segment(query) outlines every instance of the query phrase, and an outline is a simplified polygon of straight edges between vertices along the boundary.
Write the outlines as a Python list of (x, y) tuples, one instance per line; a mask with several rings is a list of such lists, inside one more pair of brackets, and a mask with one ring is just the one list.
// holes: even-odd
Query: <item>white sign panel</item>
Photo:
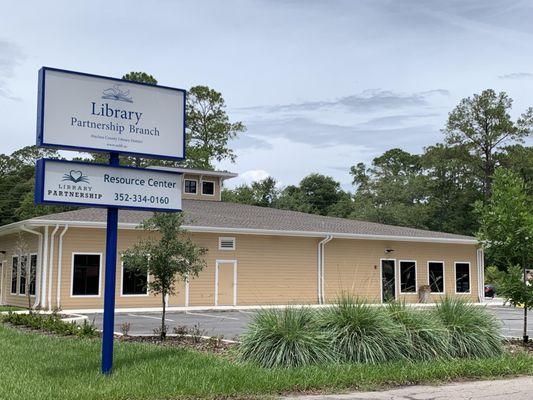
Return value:
[(182, 174), (175, 172), (127, 167), (120, 167), (60, 160), (42, 159), (37, 162), (35, 198), (36, 204), (59, 204), (85, 206), (129, 208), (158, 211), (181, 211)]
[(60, 70), (43, 67), (39, 72), (38, 116), (37, 121), (37, 146), (89, 151), (115, 152), (146, 157), (177, 159), (185, 158), (185, 90), (138, 83), (111, 78)]

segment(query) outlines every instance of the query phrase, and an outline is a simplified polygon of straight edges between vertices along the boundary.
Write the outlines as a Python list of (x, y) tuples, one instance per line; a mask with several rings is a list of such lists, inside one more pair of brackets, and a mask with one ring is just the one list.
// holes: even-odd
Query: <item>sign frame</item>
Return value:
[[(186, 159), (186, 109), (187, 91), (183, 89), (159, 85), (155, 85), (99, 75), (80, 72), (43, 66), (40, 69), (38, 75), (38, 98), (37, 113), (36, 136), (36, 143), (38, 147), (44, 147), (48, 148), (87, 152), (109, 153), (116, 152), (124, 155), (155, 159), (161, 159), (179, 161)], [(181, 92), (183, 95), (183, 110), (178, 111), (183, 113), (182, 142), (183, 157), (178, 157), (145, 153), (125, 151), (121, 149), (97, 148), (49, 143), (45, 142), (44, 131), (45, 101), (46, 75), (47, 71), (51, 71), (94, 78), (109, 80), (114, 82), (118, 82), (151, 87)]]
[(85, 162), (81, 161), (74, 161), (46, 158), (42, 158), (37, 161), (36, 166), (35, 181), (34, 200), (36, 204), (49, 205), (59, 205), (81, 207), (89, 208), (94, 207), (107, 209), (111, 208), (132, 210), (137, 211), (166, 212), (182, 212), (182, 208), (178, 209), (171, 209), (137, 206), (133, 206), (106, 204), (90, 203), (67, 202), (48, 200), (44, 200), (45, 178), (45, 166), (46, 162), (62, 163), (70, 165), (84, 165), (102, 167), (106, 167), (111, 169), (134, 170), (161, 172), (176, 175), (183, 175), (182, 172), (162, 170), (155, 168), (143, 168), (128, 166), (124, 166)]

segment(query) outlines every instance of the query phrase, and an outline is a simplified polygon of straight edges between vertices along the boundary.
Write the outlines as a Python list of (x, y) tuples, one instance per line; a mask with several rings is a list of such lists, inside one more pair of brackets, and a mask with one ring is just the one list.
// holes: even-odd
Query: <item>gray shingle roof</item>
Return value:
[[(316, 233), (329, 234), (350, 234), (374, 236), (389, 236), (428, 239), (448, 239), (473, 240), (473, 237), (461, 235), (380, 224), (357, 220), (321, 216), (292, 211), (246, 205), (233, 203), (213, 201), (187, 200), (183, 199), (182, 204), (187, 226), (194, 227), (205, 227), (227, 229), (249, 229)], [(98, 208), (83, 209), (38, 217), (33, 220), (106, 222), (106, 210)], [(119, 222), (137, 224), (151, 215), (151, 212), (119, 210)]]

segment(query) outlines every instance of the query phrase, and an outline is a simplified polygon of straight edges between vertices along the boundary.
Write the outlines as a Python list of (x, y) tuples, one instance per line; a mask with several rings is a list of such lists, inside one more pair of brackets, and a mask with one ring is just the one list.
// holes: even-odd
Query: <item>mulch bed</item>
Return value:
[(173, 347), (194, 349), (203, 352), (207, 353), (226, 354), (231, 347), (235, 346), (235, 344), (225, 342), (215, 337), (208, 339), (197, 337), (192, 337), (176, 335), (168, 336), (162, 341), (159, 336), (120, 336), (116, 338), (118, 341), (123, 342), (148, 343), (149, 344), (167, 347)]
[(526, 351), (529, 353), (533, 353), (533, 341), (531, 338), (526, 345), (521, 339), (511, 339), (505, 341), (505, 345), (511, 354), (522, 351)]

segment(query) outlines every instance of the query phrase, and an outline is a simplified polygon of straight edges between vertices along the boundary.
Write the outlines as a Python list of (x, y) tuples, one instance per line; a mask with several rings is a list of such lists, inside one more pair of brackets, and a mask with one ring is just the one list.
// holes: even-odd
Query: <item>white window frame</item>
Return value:
[(398, 300), (399, 289), (398, 284), (399, 284), (398, 269), (398, 263), (397, 259), (393, 258), (380, 258), (379, 269), (380, 291), (380, 299), (381, 303), (385, 304), (383, 301), (383, 283), (382, 276), (383, 272), (382, 269), (383, 267), (382, 262), (385, 261), (394, 261), (394, 270), (395, 278), (394, 276), (395, 286), (395, 301)]
[(233, 264), (233, 279), (234, 283), (233, 288), (233, 306), (237, 306), (237, 260), (218, 260), (218, 258), (215, 262), (215, 281), (214, 304), (216, 308), (218, 305), (218, 297), (219, 275), (219, 268), (220, 264)]
[[(218, 244), (218, 250), (225, 251), (232, 251), (236, 250), (236, 238), (234, 237), (219, 237)], [(223, 248), (221, 245), (222, 241), (224, 241), (225, 240), (232, 240), (233, 242), (233, 247), (231, 248)]]
[[(193, 195), (198, 195), (199, 180), (198, 179), (194, 179), (184, 178), (183, 181), (183, 192), (184, 194)], [(196, 182), (196, 190), (194, 193), (190, 192), (186, 192), (185, 189), (186, 187), (185, 182), (187, 181), (192, 181)]]
[[(398, 281), (399, 285), (398, 289), (400, 294), (405, 295), (414, 295), (418, 294), (418, 274), (417, 261), (415, 260), (398, 260)], [(401, 271), (402, 273), (401, 266), (402, 262), (405, 262), (414, 263), (415, 275), (415, 291), (413, 292), (403, 292), (401, 289)]]
[[(201, 194), (204, 196), (209, 196), (214, 197), (216, 194), (216, 181), (212, 180), (201, 180)], [(203, 187), (203, 183), (205, 182), (208, 182), (213, 183), (213, 194), (208, 194), (204, 193)]]
[[(11, 264), (11, 271), (10, 278), (11, 276), (10, 285), (10, 294), (13, 295), (18, 295), (19, 289), (19, 278), (20, 260), (20, 256), (15, 254), (13, 254), (11, 258), (12, 263)], [(16, 288), (15, 292), (12, 291), (13, 273), (13, 259), (17, 257), (17, 262), (16, 281)]]
[[(25, 255), (20, 255), (19, 258), (17, 277), (17, 288), (18, 296), (24, 296), (24, 298), (27, 294), (26, 292), (24, 293), (20, 293), (20, 281), (22, 273), (21, 274), (22, 268), (21, 270), (22, 266), (20, 258), (22, 257), (26, 257), (27, 262), (31, 262), (30, 255), (28, 254), (23, 254)], [(32, 296), (34, 295), (29, 295)]]
[[(454, 290), (455, 294), (462, 295), (467, 295), (471, 294), (472, 290), (472, 275), (471, 262), (467, 261), (455, 261), (454, 264)], [(469, 281), (469, 291), (467, 292), (457, 292), (457, 272), (456, 270), (457, 264), (468, 264), (468, 271), (469, 271), (468, 275)]]
[[(442, 295), (446, 294), (446, 266), (444, 261), (440, 261), (428, 260), (426, 266), (427, 264), (427, 274), (428, 281), (427, 283), (429, 287), (430, 285), (430, 292), (431, 294)], [(441, 292), (435, 292), (431, 291), (430, 279), (429, 268), (429, 264), (432, 263), (438, 263), (442, 264), (443, 274), (443, 291)]]
[[(37, 294), (37, 266), (39, 261), (38, 258), (38, 254), (36, 253), (29, 253), (28, 255), (27, 253), (28, 259), (28, 260), (31, 270), (31, 260), (32, 256), (35, 256), (36, 258), (36, 269), (34, 279), (35, 279), (36, 291)], [(37, 295), (35, 294), (30, 294), (30, 297), (34, 297)], [(28, 290), (29, 288), (30, 284), (29, 286), (28, 284)]]
[[(120, 293), (120, 297), (145, 297), (149, 296), (150, 293), (147, 285), (146, 289), (146, 293), (144, 294), (124, 294), (123, 292), (124, 272), (124, 264), (122, 260), (121, 262), (121, 268)], [(147, 274), (147, 283), (148, 285), (149, 279), (149, 275), (147, 270), (146, 276)]]
[[(97, 298), (101, 297), (102, 278), (103, 252), (72, 252), (71, 263), (71, 268), (70, 297), (75, 298)], [(99, 255), (100, 257), (99, 269), (98, 290), (98, 295), (73, 295), (74, 273), (74, 259), (76, 255)]]

